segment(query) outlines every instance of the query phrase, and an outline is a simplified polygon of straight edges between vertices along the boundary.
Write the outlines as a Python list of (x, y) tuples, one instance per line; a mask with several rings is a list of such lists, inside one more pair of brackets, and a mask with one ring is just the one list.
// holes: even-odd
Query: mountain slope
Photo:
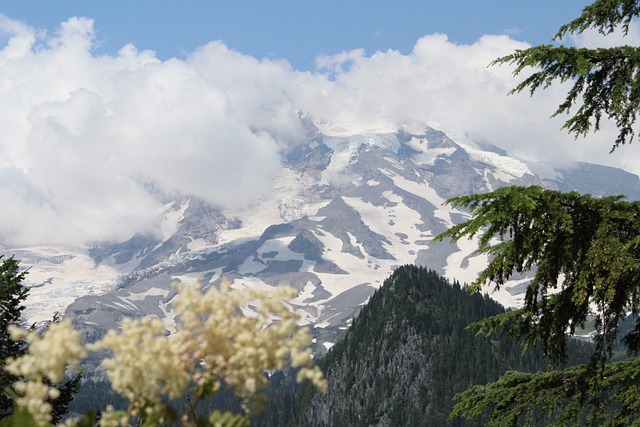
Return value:
[[(170, 328), (173, 283), (201, 280), (205, 287), (227, 280), (233, 285), (266, 288), (286, 283), (300, 290), (294, 303), (306, 323), (315, 326), (319, 341), (328, 349), (358, 310), (396, 267), (406, 264), (427, 265), (450, 279), (471, 282), (487, 259), (474, 253), (475, 243), (465, 241), (454, 245), (430, 242), (433, 237), (467, 216), (466, 212), (443, 205), (447, 197), (490, 190), (500, 186), (540, 184), (550, 188), (577, 189), (598, 194), (616, 194), (623, 190), (631, 198), (640, 198), (639, 177), (612, 168), (577, 164), (565, 170), (515, 159), (495, 147), (470, 141), (454, 141), (442, 131), (428, 128), (418, 131), (401, 130), (389, 133), (348, 134), (317, 126), (309, 118), (302, 118), (309, 133), (305, 138), (282, 145), (282, 169), (273, 186), (273, 194), (244, 209), (234, 210), (212, 206), (193, 197), (157, 195), (164, 202), (162, 236), (137, 235), (125, 242), (104, 243), (88, 248), (27, 248), (13, 252), (24, 264), (32, 266), (28, 279), (34, 287), (27, 312), (30, 321), (45, 319), (62, 309), (88, 337), (98, 335), (124, 315), (137, 316), (150, 314), (166, 319)], [(519, 306), (526, 277), (509, 284), (491, 296), (506, 306)]]

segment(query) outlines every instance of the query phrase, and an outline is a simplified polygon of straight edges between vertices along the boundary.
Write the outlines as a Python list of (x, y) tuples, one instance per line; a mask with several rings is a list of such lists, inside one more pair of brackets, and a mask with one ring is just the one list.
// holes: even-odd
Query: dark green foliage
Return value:
[[(24, 303), (28, 295), (28, 289), (22, 283), (26, 276), (27, 270), (20, 271), (19, 262), (12, 257), (3, 260), (0, 266), (0, 419), (4, 419), (10, 416), (14, 410), (14, 405), (12, 385), (18, 378), (7, 373), (4, 369), (5, 359), (9, 357), (18, 357), (25, 354), (27, 346), (23, 340), (13, 341), (7, 329), (11, 325), (20, 326), (22, 313), (25, 308)], [(56, 386), (61, 394), (55, 399), (51, 401), (53, 407), (52, 416), (54, 423), (59, 422), (67, 411), (71, 402), (80, 385), (80, 376), (78, 375)], [(19, 426), (25, 414), (16, 414), (16, 417), (11, 417), (11, 423), (17, 422)], [(58, 321), (57, 315), (52, 321)]]
[(454, 206), (471, 208), (472, 218), (437, 237), (456, 240), (473, 236), (478, 237), (478, 252), (489, 254), (491, 261), (472, 286), (477, 290), (488, 282), (499, 288), (514, 274), (530, 271), (534, 273), (521, 309), (488, 318), (477, 325), (480, 331), (487, 333), (502, 332), (529, 345), (539, 344), (554, 363), (571, 360), (567, 351), (568, 337), (593, 318), (595, 347), (590, 363), (570, 369), (532, 375), (512, 372), (487, 387), (475, 387), (460, 395), (454, 414), (472, 417), (491, 411), (491, 425), (509, 425), (516, 420), (536, 418), (536, 409), (549, 414), (561, 425), (585, 422), (595, 426), (613, 420), (640, 417), (640, 395), (630, 391), (637, 389), (638, 359), (632, 359), (611, 364), (614, 346), (622, 341), (631, 353), (638, 350), (638, 325), (627, 328), (621, 340), (619, 326), (629, 313), (637, 317), (640, 306), (640, 202), (629, 202), (620, 197), (597, 198), (576, 193), (562, 193), (535, 187), (508, 187), (487, 194), (459, 197), (448, 201)]
[(307, 381), (300, 385), (296, 381), (296, 371), (290, 368), (276, 372), (270, 379), (271, 383), (267, 390), (268, 398), (267, 402), (262, 413), (254, 414), (251, 418), (251, 425), (255, 427), (282, 426), (291, 426), (296, 424), (296, 421), (305, 410), (300, 406), (308, 402), (315, 392), (315, 387)]
[[(491, 262), (474, 284), (476, 289), (487, 280), (500, 287), (514, 272), (535, 271), (535, 277), (528, 288), (524, 307), (518, 311), (491, 318), (479, 325), (484, 332), (502, 331), (529, 344), (541, 342), (545, 351), (555, 361), (567, 360), (566, 337), (584, 326), (590, 314), (594, 314), (596, 348), (589, 364), (531, 376), (514, 372), (485, 387), (475, 387), (460, 395), (454, 414), (470, 418), (489, 413), (491, 425), (513, 425), (535, 419), (539, 410), (552, 416), (558, 425), (637, 425), (640, 418), (639, 370), (637, 358), (614, 362), (614, 346), (622, 343), (631, 355), (640, 351), (640, 324), (638, 320), (640, 281), (638, 270), (640, 258), (640, 203), (623, 201), (621, 197), (598, 199), (573, 193), (565, 194), (533, 188), (508, 188), (488, 194), (456, 198), (449, 202), (456, 206), (470, 206), (473, 218), (438, 237), (456, 239), (479, 234), (479, 251), (491, 255)], [(640, 108), (640, 48), (629, 45), (596, 49), (581, 49), (563, 46), (544, 45), (522, 50), (496, 60), (493, 64), (516, 64), (514, 75), (531, 66), (535, 71), (511, 92), (529, 89), (532, 95), (537, 89), (549, 87), (555, 80), (574, 84), (554, 114), (572, 114), (563, 126), (577, 137), (598, 130), (603, 116), (615, 122), (619, 132), (611, 151), (633, 140), (637, 115)], [(631, 22), (640, 15), (640, 3), (636, 0), (595, 0), (578, 18), (560, 28), (554, 40), (592, 28), (607, 36), (619, 28), (626, 36)], [(623, 329), (619, 326), (628, 315), (635, 326)], [(491, 243), (497, 236), (499, 243)]]
[(506, 187), (487, 194), (465, 196), (452, 199), (448, 202), (455, 207), (469, 207), (473, 215), (472, 219), (455, 226), (436, 239), (450, 238), (455, 241), (465, 237), (478, 236), (478, 252), (490, 254), (491, 262), (472, 285), (477, 291), (484, 283), (491, 282), (500, 287), (515, 273), (535, 270), (535, 276), (528, 287), (523, 308), (482, 322), (482, 329), (491, 332), (503, 330), (529, 344), (541, 342), (545, 353), (555, 361), (566, 361), (567, 332), (573, 335), (576, 327), (583, 326), (594, 306), (600, 308), (594, 314), (598, 347), (597, 359), (603, 360), (610, 356), (612, 345), (616, 340), (618, 324), (630, 311), (637, 314), (640, 303), (639, 293), (640, 271), (637, 267), (640, 256), (640, 202), (628, 202), (619, 197), (595, 198), (589, 195), (544, 190), (539, 187)]
[(55, 399), (51, 401), (53, 407), (52, 412), (52, 422), (54, 425), (62, 421), (64, 416), (68, 413), (69, 407), (80, 387), (82, 377), (79, 373), (72, 378), (67, 380), (58, 386), (57, 387), (61, 394)]
[[(535, 71), (514, 88), (512, 92), (519, 92), (528, 88), (532, 94), (539, 88), (547, 88), (555, 81), (572, 81), (573, 86), (568, 92), (565, 100), (553, 115), (572, 114), (563, 127), (576, 136), (585, 136), (592, 130), (599, 130), (602, 117), (607, 117), (615, 122), (619, 133), (612, 147), (612, 151), (620, 145), (631, 142), (635, 134), (634, 128), (637, 112), (640, 108), (640, 46), (621, 46), (593, 49), (558, 46), (549, 44), (516, 51), (512, 54), (495, 60), (493, 64), (516, 64), (514, 74), (518, 75), (526, 68), (532, 67)], [(594, 28), (604, 35), (610, 34), (619, 26), (627, 34), (630, 21), (640, 13), (640, 7), (637, 0), (596, 0), (592, 5), (585, 7), (580, 17), (561, 28), (553, 40), (559, 40), (569, 33), (579, 33), (590, 28)], [(572, 107), (580, 105), (575, 113), (571, 112)]]
[(20, 325), (22, 311), (25, 309), (24, 303), (28, 294), (28, 289), (21, 284), (26, 275), (26, 271), (20, 271), (19, 262), (12, 257), (3, 260), (0, 266), (0, 419), (5, 418), (13, 412), (13, 400), (6, 392), (16, 380), (14, 376), (7, 373), (4, 369), (5, 359), (10, 356), (18, 356), (25, 353), (26, 348), (23, 342), (13, 342), (7, 330), (8, 325)]
[(24, 302), (28, 295), (28, 289), (21, 284), (27, 274), (27, 270), (20, 272), (19, 262), (12, 257), (3, 260), (0, 266), (0, 324), (2, 328), (0, 331), (0, 356), (4, 360), (7, 356), (17, 354), (24, 351), (23, 345), (18, 342), (14, 342), (11, 338), (6, 328), (10, 325), (20, 325), (22, 311), (25, 309)]
[(589, 28), (594, 28), (604, 35), (612, 33), (620, 23), (625, 34), (628, 32), (629, 25), (632, 19), (640, 14), (640, 6), (637, 0), (597, 0), (592, 4), (585, 7), (581, 16), (569, 23), (561, 27), (554, 39), (559, 39), (568, 33), (580, 33)]
[(128, 407), (129, 401), (113, 390), (108, 380), (95, 378), (97, 379), (89, 379), (81, 382), (79, 389), (69, 407), (70, 411), (76, 413), (85, 413), (92, 411), (97, 413), (105, 409), (108, 405), (112, 405), (117, 410), (123, 410)]
[(470, 418), (490, 414), (486, 426), (511, 426), (523, 419), (534, 420), (536, 416), (545, 415), (549, 426), (562, 426), (578, 424), (585, 424), (603, 426), (612, 426), (632, 425), (638, 418), (638, 396), (640, 392), (640, 357), (607, 364), (603, 369), (601, 378), (594, 377), (591, 366), (582, 364), (559, 371), (555, 370), (534, 374), (511, 371), (502, 376), (498, 381), (484, 386), (474, 386), (457, 396), (458, 404), (452, 413), (453, 417), (460, 415)]

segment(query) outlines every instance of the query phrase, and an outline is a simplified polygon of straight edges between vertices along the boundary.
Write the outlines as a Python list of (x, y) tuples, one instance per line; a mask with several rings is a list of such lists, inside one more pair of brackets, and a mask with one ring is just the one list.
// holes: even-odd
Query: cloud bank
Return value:
[[(368, 56), (358, 50), (317, 58), (317, 72), (296, 72), (286, 61), (258, 59), (229, 49), (217, 40), (199, 48), (185, 59), (158, 60), (153, 52), (126, 45), (115, 55), (94, 55), (95, 33), (93, 20), (74, 17), (62, 23), (55, 34), (48, 34), (0, 15), (0, 195), (4, 208), (0, 212), (0, 243), (5, 245), (78, 244), (103, 240), (122, 241), (137, 232), (158, 233), (161, 206), (147, 191), (149, 184), (167, 194), (178, 193), (197, 196), (218, 205), (240, 207), (270, 193), (272, 179), (280, 169), (279, 149), (303, 138), (300, 112), (347, 132), (432, 125), (482, 138), (516, 155), (532, 160), (551, 161), (573, 159), (613, 164), (640, 173), (631, 156), (620, 153), (607, 157), (613, 130), (606, 129), (583, 144), (560, 130), (562, 119), (548, 119), (562, 99), (563, 88), (558, 85), (531, 98), (526, 95), (506, 96), (516, 82), (508, 67), (486, 67), (494, 58), (528, 46), (504, 36), (484, 36), (472, 45), (454, 45), (441, 33), (420, 38), (408, 56), (392, 50)], [(634, 147), (622, 147), (629, 154)]]

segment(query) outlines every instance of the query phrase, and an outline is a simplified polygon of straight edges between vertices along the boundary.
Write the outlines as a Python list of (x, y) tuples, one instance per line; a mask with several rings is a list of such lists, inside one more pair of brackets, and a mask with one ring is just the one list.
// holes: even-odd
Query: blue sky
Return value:
[(468, 0), (396, 1), (384, 0), (265, 1), (147, 0), (125, 1), (67, 0), (55, 1), (45, 0), (11, 1), (2, 0), (0, 4), (0, 13), (38, 28), (53, 31), (62, 22), (72, 16), (84, 16), (94, 19), (99, 43), (97, 52), (115, 53), (128, 42), (140, 49), (154, 50), (159, 58), (182, 57), (210, 41), (222, 40), (228, 47), (258, 58), (267, 57), (285, 59), (297, 70), (315, 69), (315, 58), (319, 55), (329, 55), (361, 48), (369, 55), (378, 50), (394, 49), (407, 54), (421, 36), (436, 33), (445, 33), (453, 43), (472, 43), (485, 34), (510, 34), (514, 39), (536, 44), (547, 43), (561, 25), (576, 17), (589, 0)]
[[(166, 194), (187, 194), (230, 209), (240, 209), (272, 195), (274, 177), (282, 175), (281, 149), (305, 141), (304, 115), (325, 132), (336, 136), (403, 130), (421, 132), (428, 126), (439, 128), (458, 141), (487, 141), (523, 160), (565, 165), (575, 160), (611, 165), (640, 174), (640, 142), (608, 154), (616, 127), (604, 122), (600, 132), (577, 141), (561, 129), (565, 118), (549, 118), (564, 98), (567, 87), (558, 84), (536, 94), (507, 95), (523, 76), (514, 77), (510, 67), (487, 67), (493, 59), (533, 45), (548, 42), (560, 25), (578, 16), (586, 1), (571, 0), (367, 1), (120, 1), (0, 1), (0, 200), (12, 200), (0, 210), (0, 245), (81, 244), (105, 240), (123, 241), (140, 232), (163, 235), (162, 204), (148, 192), (148, 183)], [(640, 46), (640, 26), (634, 22), (626, 39), (617, 34), (604, 39), (592, 30), (566, 39), (562, 43), (590, 47), (626, 43)]]

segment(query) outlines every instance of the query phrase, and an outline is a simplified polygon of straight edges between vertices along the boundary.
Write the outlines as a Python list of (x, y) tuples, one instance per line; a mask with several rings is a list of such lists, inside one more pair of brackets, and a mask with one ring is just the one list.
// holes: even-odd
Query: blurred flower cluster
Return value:
[[(173, 302), (175, 325), (175, 332), (170, 334), (161, 320), (153, 318), (123, 319), (119, 331), (111, 330), (98, 342), (83, 347), (80, 335), (67, 320), (52, 324), (43, 335), (12, 328), (12, 339), (26, 339), (30, 349), (24, 356), (7, 360), (6, 371), (26, 379), (16, 384), (18, 408), (29, 412), (39, 426), (51, 421), (51, 405), (47, 402), (57, 390), (48, 385), (62, 380), (66, 369), (76, 369), (88, 351), (107, 351), (108, 355), (102, 362), (113, 389), (130, 401), (126, 411), (116, 411), (110, 407), (103, 411), (100, 426), (126, 426), (132, 418), (145, 420), (147, 426), (173, 421), (185, 426), (196, 425), (195, 415), (182, 413), (167, 402), (180, 398), (189, 400), (189, 407), (193, 408), (206, 397), (215, 394), (224, 381), (242, 400), (246, 413), (259, 409), (266, 398), (263, 390), (269, 385), (268, 373), (283, 369), (289, 364), (298, 370), (298, 382), (308, 378), (320, 391), (327, 388), (321, 371), (313, 362), (310, 348), (311, 338), (308, 330), (298, 325), (299, 316), (293, 311), (287, 301), (295, 297), (295, 289), (279, 287), (270, 292), (247, 289), (233, 290), (223, 284), (218, 288), (211, 286), (204, 294), (197, 285), (181, 285)], [(66, 420), (65, 425), (74, 425), (80, 420)]]
[(29, 352), (20, 357), (6, 359), (5, 371), (23, 379), (14, 384), (14, 388), (20, 395), (16, 400), (17, 406), (28, 410), (38, 423), (47, 423), (51, 421), (52, 406), (49, 401), (58, 397), (60, 391), (51, 385), (62, 381), (67, 368), (73, 369), (78, 367), (80, 360), (86, 356), (86, 351), (81, 342), (81, 335), (74, 330), (68, 320), (52, 323), (43, 336), (34, 331), (29, 333), (13, 325), (8, 326), (12, 340), (17, 341), (23, 339), (28, 343)]

